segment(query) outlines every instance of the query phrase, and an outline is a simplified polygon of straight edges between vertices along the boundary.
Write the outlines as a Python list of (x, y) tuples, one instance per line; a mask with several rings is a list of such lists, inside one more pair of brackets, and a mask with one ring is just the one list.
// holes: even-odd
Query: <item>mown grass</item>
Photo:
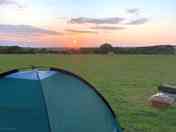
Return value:
[(150, 107), (148, 103), (148, 99), (151, 95), (157, 91), (157, 86), (163, 83), (176, 83), (176, 56), (168, 56), (156, 55), (158, 56), (150, 55), (152, 56), (141, 55), (135, 56), (137, 55), (94, 55), (0, 55), (0, 72), (2, 72), (14, 68), (21, 67), (29, 65), (38, 65), (63, 68), (76, 73), (80, 75), (96, 86), (99, 91), (103, 94), (110, 104), (115, 112), (121, 124), (126, 130), (126, 132), (176, 132), (176, 107), (171, 108), (163, 110), (158, 110)]

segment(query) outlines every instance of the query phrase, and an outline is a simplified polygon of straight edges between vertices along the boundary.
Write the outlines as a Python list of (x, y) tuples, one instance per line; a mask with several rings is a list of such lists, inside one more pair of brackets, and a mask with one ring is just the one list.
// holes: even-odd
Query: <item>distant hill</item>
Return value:
[(156, 46), (140, 47), (124, 47), (126, 48), (116, 47), (114, 48), (114, 52), (117, 54), (175, 54), (176, 52), (175, 53), (176, 49), (175, 46), (167, 45), (158, 45), (160, 46)]

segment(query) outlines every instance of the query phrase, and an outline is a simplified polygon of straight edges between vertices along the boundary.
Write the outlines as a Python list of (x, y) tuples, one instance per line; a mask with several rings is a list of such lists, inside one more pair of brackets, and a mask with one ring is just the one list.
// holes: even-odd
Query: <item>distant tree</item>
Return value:
[(111, 44), (107, 43), (102, 44), (99, 48), (99, 52), (102, 53), (106, 53), (106, 54), (110, 52), (113, 52), (113, 48)]
[(113, 49), (112, 45), (108, 43), (105, 43), (101, 45), (100, 48), (101, 49), (112, 50)]

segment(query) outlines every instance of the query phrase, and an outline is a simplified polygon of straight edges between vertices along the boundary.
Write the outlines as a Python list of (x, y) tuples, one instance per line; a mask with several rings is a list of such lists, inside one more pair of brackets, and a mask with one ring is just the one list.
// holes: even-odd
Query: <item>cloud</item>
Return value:
[(41, 34), (56, 35), (61, 35), (62, 33), (54, 31), (41, 28), (36, 27), (29, 25), (14, 25), (0, 24), (0, 34), (4, 34), (17, 35), (37, 35)]
[(20, 8), (22, 7), (20, 4), (13, 0), (0, 0), (0, 5), (14, 5)]
[(64, 30), (71, 33), (85, 34), (97, 34), (99, 32), (87, 30), (79, 30), (69, 29)]
[(136, 8), (130, 8), (132, 9), (127, 9), (127, 13), (134, 14), (139, 14), (140, 13), (140, 9)]
[(18, 42), (14, 40), (0, 40), (0, 46), (7, 46), (18, 45)]
[(113, 26), (94, 26), (96, 27), (91, 27), (91, 29), (97, 29), (100, 30), (98, 29), (103, 30), (120, 30), (127, 29), (125, 27), (121, 27)]
[(131, 25), (139, 25), (144, 24), (149, 21), (149, 19), (145, 17), (140, 17), (141, 11), (140, 9), (136, 8), (130, 8), (132, 9), (127, 9), (127, 11), (128, 13), (136, 15), (137, 18), (130, 21), (124, 24)]
[(80, 17), (78, 18), (72, 18), (69, 22), (69, 23), (76, 24), (87, 24), (85, 23), (94, 24), (117, 24), (123, 21), (125, 19), (120, 17), (116, 17), (102, 18), (94, 18), (84, 17)]
[(128, 25), (139, 25), (144, 24), (150, 20), (147, 18), (138, 18), (138, 19), (130, 21), (131, 22), (125, 23)]
[(14, 2), (15, 1), (5, 0), (0, 0), (0, 5), (4, 5), (13, 4)]

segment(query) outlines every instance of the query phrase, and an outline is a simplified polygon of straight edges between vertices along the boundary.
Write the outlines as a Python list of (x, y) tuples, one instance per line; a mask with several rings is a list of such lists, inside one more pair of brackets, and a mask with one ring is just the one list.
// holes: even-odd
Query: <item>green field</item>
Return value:
[(97, 87), (98, 91), (103, 94), (112, 107), (118, 117), (120, 121), (122, 126), (126, 129), (126, 132), (176, 132), (176, 107), (171, 108), (163, 110), (157, 110), (150, 107), (148, 103), (148, 99), (151, 95), (157, 91), (157, 86), (162, 83), (176, 83), (176, 56), (163, 56), (159, 55), (157, 56), (151, 55), (149, 56), (141, 55), (138, 56), (134, 55), (129, 56), (127, 55), (75, 55), (0, 55), (0, 72), (2, 72), (14, 68), (22, 67), (28, 65), (38, 65), (63, 68), (76, 73), (80, 75), (87, 80)]

